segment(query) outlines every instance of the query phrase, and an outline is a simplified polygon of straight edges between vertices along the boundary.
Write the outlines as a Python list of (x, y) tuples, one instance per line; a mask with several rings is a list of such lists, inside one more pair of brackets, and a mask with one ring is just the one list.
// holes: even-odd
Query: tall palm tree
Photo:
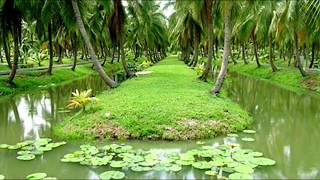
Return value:
[(213, 14), (212, 16), (213, 10), (213, 1), (211, 0), (203, 0), (202, 6), (201, 10), (204, 17), (205, 27), (206, 25), (208, 36), (208, 59), (204, 70), (202, 74), (199, 78), (200, 79), (205, 81), (207, 78), (212, 67), (213, 48)]
[(122, 1), (117, 0), (113, 0), (113, 12), (110, 17), (109, 19), (108, 26), (111, 39), (114, 45), (119, 47), (120, 48), (121, 60), (122, 65), (125, 71), (127, 77), (130, 77), (134, 75), (135, 74), (130, 71), (129, 70), (125, 59), (124, 46), (124, 27), (126, 15), (124, 9), (123, 4), (122, 6)]
[(79, 30), (84, 41), (90, 55), (92, 61), (96, 70), (104, 82), (110, 87), (116, 87), (117, 85), (117, 83), (110, 78), (104, 71), (98, 60), (97, 56), (90, 41), (89, 37), (83, 23), (78, 5), (78, 1), (76, 0), (72, 0), (71, 2), (75, 15), (77, 24), (79, 28)]
[(232, 27), (231, 23), (232, 19), (232, 10), (233, 2), (227, 2), (229, 3), (224, 2), (225, 7), (224, 8), (225, 27), (224, 30), (224, 46), (223, 59), (221, 63), (221, 68), (218, 76), (214, 86), (211, 92), (214, 93), (219, 93), (222, 86), (224, 82), (226, 75), (227, 72), (228, 58), (230, 54), (230, 46)]

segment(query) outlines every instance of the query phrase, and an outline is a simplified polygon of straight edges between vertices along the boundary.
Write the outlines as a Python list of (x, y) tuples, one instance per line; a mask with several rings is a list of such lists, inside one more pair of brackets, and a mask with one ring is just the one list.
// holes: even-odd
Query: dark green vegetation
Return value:
[(157, 139), (178, 140), (188, 139), (207, 138), (243, 129), (249, 125), (252, 121), (248, 114), (242, 110), (235, 104), (226, 97), (211, 96), (208, 92), (210, 89), (210, 84), (196, 80), (196, 73), (177, 60), (175, 56), (166, 59), (147, 70), (153, 73), (125, 81), (121, 86), (111, 91), (105, 92), (98, 96), (101, 102), (93, 106), (91, 110), (72, 119), (66, 120), (54, 128), (55, 135), (61, 138), (74, 139), (119, 138)]
[(318, 72), (309, 73), (309, 76), (305, 77), (303, 77), (299, 74), (296, 71), (296, 69), (279, 65), (278, 67), (279, 71), (275, 72), (272, 72), (272, 71), (269, 67), (265, 66), (258, 68), (253, 64), (236, 64), (238, 65), (234, 65), (230, 66), (230, 70), (231, 72), (235, 72), (246, 75), (273, 83), (279, 86), (299, 93), (306, 92), (306, 90), (309, 90), (314, 91), (319, 94), (320, 90), (320, 73)]
[[(19, 93), (24, 92), (28, 90), (34, 90), (40, 88), (47, 87), (63, 83), (67, 83), (75, 80), (80, 78), (84, 78), (87, 76), (96, 74), (90, 65), (82, 65), (77, 68), (77, 71), (72, 71), (68, 68), (63, 68), (53, 69), (54, 76), (50, 76), (45, 72), (30, 72), (25, 74), (17, 75), (15, 79), (16, 86), (13, 89), (6, 81), (6, 77), (0, 77), (0, 96), (2, 96)], [(106, 64), (104, 68), (106, 72), (112, 74), (121, 71), (121, 65), (118, 63), (111, 64), (113, 65)]]

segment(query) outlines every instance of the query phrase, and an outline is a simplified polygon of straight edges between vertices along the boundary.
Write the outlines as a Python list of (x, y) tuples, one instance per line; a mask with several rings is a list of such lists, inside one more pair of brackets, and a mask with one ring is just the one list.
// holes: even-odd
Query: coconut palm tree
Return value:
[(210, 91), (213, 93), (219, 93), (225, 79), (227, 71), (228, 59), (231, 50), (230, 47), (232, 33), (232, 27), (231, 23), (232, 19), (232, 11), (233, 3), (235, 2), (223, 2), (223, 9), (225, 21), (224, 20), (225, 24), (224, 33), (225, 31), (224, 38), (224, 47), (223, 58), (220, 71), (214, 86), (212, 90)]
[(90, 55), (92, 61), (96, 70), (102, 79), (108, 86), (112, 87), (116, 87), (117, 85), (117, 83), (110, 78), (104, 71), (98, 60), (97, 56), (91, 43), (83, 22), (81, 16), (77, 0), (72, 0), (71, 2), (75, 15), (77, 24), (79, 28), (79, 30), (84, 41)]
[(124, 28), (125, 20), (126, 16), (124, 8), (122, 4), (122, 1), (117, 0), (113, 0), (113, 13), (110, 15), (108, 23), (108, 26), (111, 39), (114, 45), (120, 48), (121, 60), (122, 65), (125, 71), (127, 77), (130, 77), (134, 75), (135, 74), (130, 71), (129, 70), (125, 59), (124, 46)]

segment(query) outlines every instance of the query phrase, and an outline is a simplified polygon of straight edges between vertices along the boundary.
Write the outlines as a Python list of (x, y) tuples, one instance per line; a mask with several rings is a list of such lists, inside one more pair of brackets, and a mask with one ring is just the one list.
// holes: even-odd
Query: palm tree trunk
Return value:
[(242, 57), (244, 62), (244, 64), (248, 64), (248, 62), (246, 58), (245, 51), (245, 46), (243, 41), (241, 44), (242, 53)]
[(253, 46), (255, 59), (256, 61), (257, 67), (261, 67), (261, 65), (259, 61), (258, 52), (257, 53), (258, 49), (257, 51), (257, 45), (254, 33), (254, 30), (252, 33)]
[(120, 42), (121, 58), (121, 62), (124, 69), (127, 77), (130, 77), (135, 76), (133, 75), (135, 74), (130, 71), (129, 70), (125, 59), (125, 55), (123, 43), (123, 40), (119, 40), (122, 42)]
[(111, 64), (113, 64), (115, 55), (116, 47), (117, 46), (113, 46), (113, 51), (112, 55)]
[(52, 27), (51, 20), (48, 24), (48, 32), (49, 48), (49, 59), (48, 74), (51, 75), (52, 75), (53, 61), (53, 53), (52, 38)]
[(199, 46), (199, 38), (200, 34), (196, 29), (195, 34), (194, 42), (195, 44), (194, 49), (195, 47), (194, 52), (194, 56), (193, 65), (192, 63), (191, 67), (195, 67), (196, 66), (198, 62)]
[(311, 57), (311, 61), (309, 67), (309, 68), (313, 68), (315, 56), (315, 43), (313, 43), (312, 46), (312, 52), (310, 53), (312, 53)]
[(60, 45), (58, 45), (58, 61), (56, 61), (60, 64), (63, 64), (62, 59), (62, 46)]
[(117, 85), (117, 83), (110, 78), (104, 71), (98, 60), (98, 59), (90, 41), (82, 20), (81, 17), (78, 5), (77, 0), (72, 0), (72, 5), (75, 15), (78, 26), (81, 34), (86, 46), (87, 46), (90, 56), (96, 70), (103, 81), (110, 87), (116, 87)]
[(208, 16), (206, 20), (208, 33), (208, 59), (204, 70), (202, 74), (199, 78), (200, 79), (204, 81), (207, 79), (208, 75), (212, 68), (212, 57), (213, 45), (212, 47), (213, 41), (213, 26), (212, 9), (212, 5), (213, 1), (211, 0), (205, 0), (205, 2), (207, 10)]
[(272, 72), (276, 72), (278, 70), (274, 63), (273, 54), (272, 39), (272, 37), (270, 33), (268, 39), (269, 37), (269, 59), (272, 70)]
[(13, 81), (14, 77), (15, 77), (18, 66), (19, 54), (19, 29), (18, 27), (14, 27), (13, 30), (14, 49), (14, 59), (11, 70), (8, 77), (8, 83), (10, 84), (14, 84)]
[(3, 38), (3, 46), (6, 60), (9, 68), (12, 69), (12, 66), (10, 56), (10, 50), (8, 48), (7, 43), (5, 37), (6, 36), (1, 37)]
[(297, 66), (302, 76), (305, 77), (307, 75), (302, 66), (300, 58), (300, 53), (298, 45), (298, 39), (297, 32), (294, 32), (294, 44), (296, 59)]
[(225, 17), (225, 27), (224, 34), (225, 32), (224, 39), (224, 51), (223, 58), (220, 71), (218, 77), (214, 86), (211, 92), (214, 93), (219, 93), (221, 88), (223, 84), (227, 73), (228, 59), (230, 52), (231, 30), (231, 11), (232, 5), (228, 5), (227, 10)]
[(1, 48), (0, 49), (0, 62), (3, 63), (3, 60)]
[(77, 36), (75, 32), (74, 35), (74, 36), (72, 40), (73, 58), (74, 56), (73, 65), (71, 69), (73, 71), (75, 71), (76, 66), (77, 62), (77, 50), (78, 52), (77, 47)]

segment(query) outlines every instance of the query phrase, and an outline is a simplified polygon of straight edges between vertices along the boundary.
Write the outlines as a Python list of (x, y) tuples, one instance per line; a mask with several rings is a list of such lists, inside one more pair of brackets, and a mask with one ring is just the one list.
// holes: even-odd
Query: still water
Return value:
[[(230, 137), (220, 137), (204, 141), (206, 146), (229, 141), (240, 143), (243, 147), (253, 149), (264, 153), (264, 155), (277, 161), (276, 166), (255, 170), (254, 177), (258, 179), (271, 178), (320, 178), (320, 160), (318, 143), (320, 139), (320, 115), (319, 98), (311, 95), (300, 95), (274, 86), (268, 83), (256, 80), (243, 76), (234, 74), (228, 89), (228, 93), (231, 98), (252, 114), (255, 121), (252, 128), (256, 130), (257, 134), (249, 135), (257, 140), (253, 142), (242, 142)], [(35, 91), (7, 98), (0, 99), (0, 143), (14, 144), (27, 139), (34, 139), (51, 136), (51, 127), (70, 113), (64, 109), (72, 91), (76, 89), (82, 90), (92, 88), (94, 95), (105, 89), (104, 83), (95, 77), (89, 77), (86, 79), (77, 81), (65, 85), (53, 87), (46, 90)], [(45, 172), (50, 176), (66, 179), (97, 179), (101, 172), (108, 170), (108, 166), (95, 168), (74, 164), (59, 162), (63, 155), (70, 153), (78, 149), (81, 142), (69, 142), (68, 144), (48, 152), (32, 161), (25, 162), (16, 159), (16, 151), (0, 150), (0, 173), (11, 179), (16, 178), (23, 178), (32, 173), (39, 172)], [(127, 178), (134, 179), (170, 179), (174, 178), (197, 179), (208, 178), (203, 171), (191, 168), (183, 168), (181, 172), (175, 173), (153, 171), (147, 172), (134, 172), (124, 169)], [(183, 152), (200, 146), (194, 141), (175, 142), (129, 141), (124, 143), (131, 145), (135, 148), (147, 150), (152, 149), (163, 151)]]

